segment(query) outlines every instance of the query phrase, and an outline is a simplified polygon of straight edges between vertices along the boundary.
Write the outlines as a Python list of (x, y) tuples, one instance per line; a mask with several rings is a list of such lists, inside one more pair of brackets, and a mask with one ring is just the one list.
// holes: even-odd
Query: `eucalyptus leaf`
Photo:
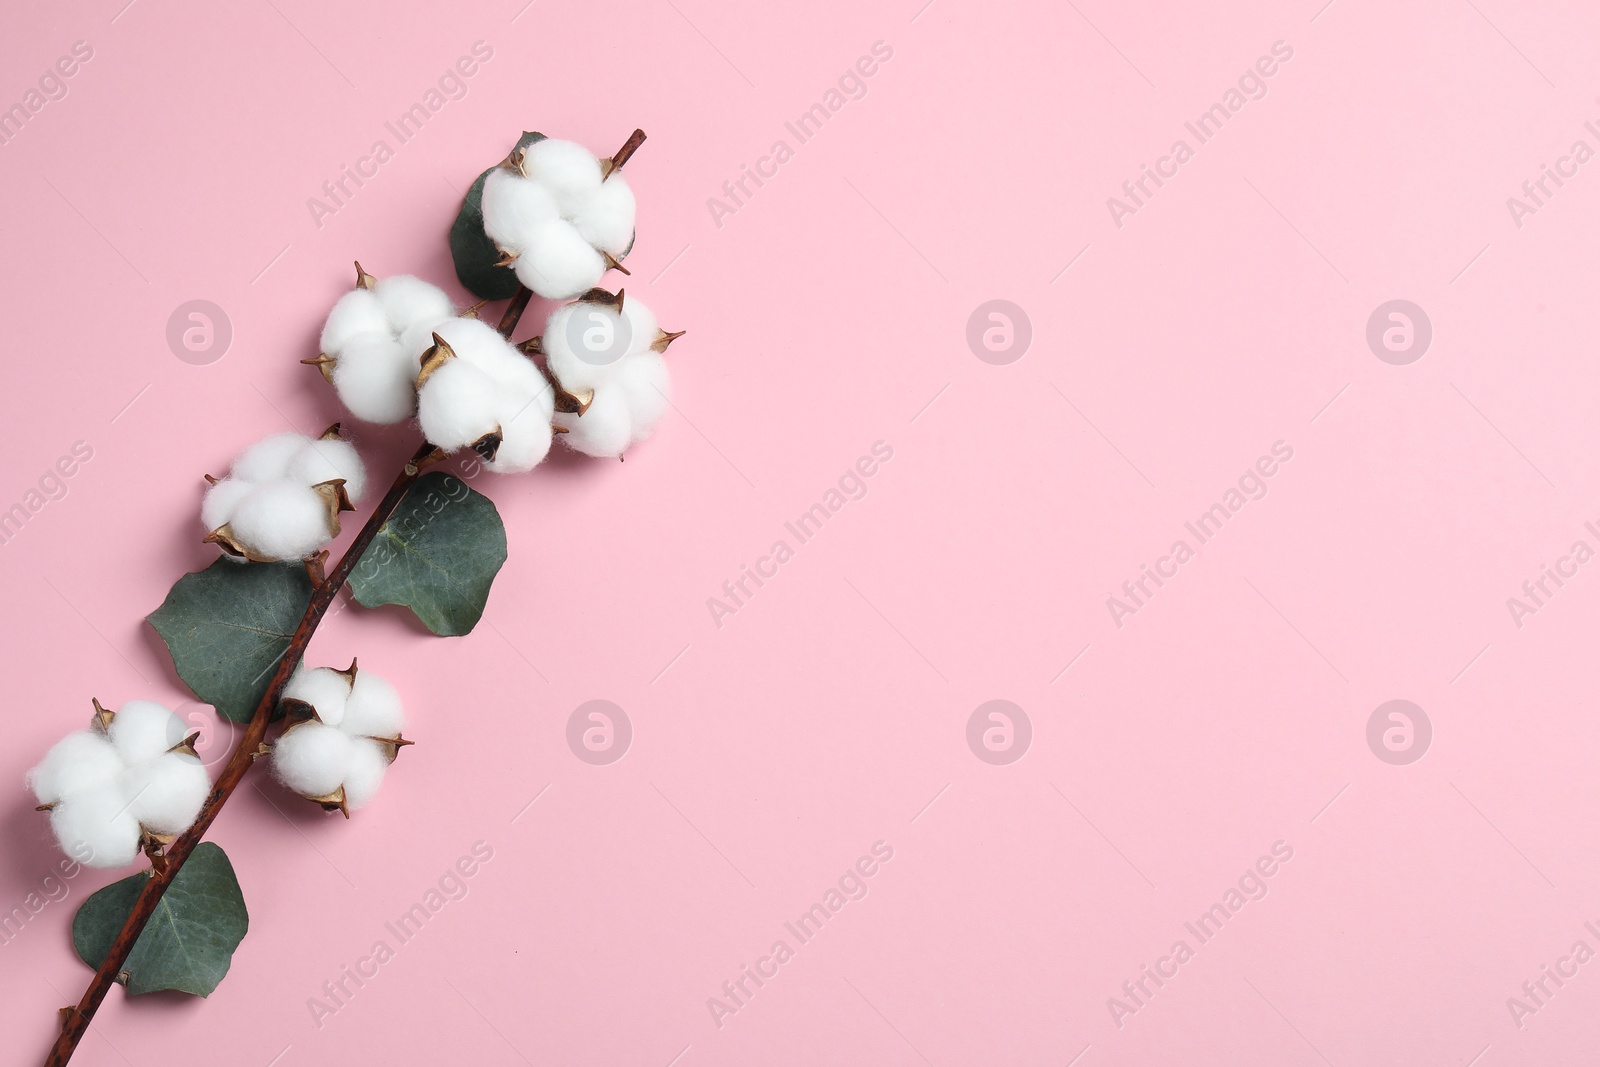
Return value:
[[(124, 966), (126, 988), (130, 996), (169, 989), (207, 997), (227, 974), (233, 953), (248, 930), (248, 914), (235, 873), (223, 849), (211, 842), (201, 842), (176, 874), (134, 945)], [(77, 954), (92, 968), (100, 967), (150, 876), (142, 871), (104, 887), (87, 898), (72, 921), (72, 937)]]
[(218, 713), (235, 722), (249, 721), (311, 598), (312, 586), (302, 564), (241, 564), (220, 558), (205, 570), (185, 575), (173, 586), (162, 606), (147, 617), (170, 650), (177, 673), (199, 699), (214, 706)]
[(391, 517), (382, 525), (348, 580), (356, 601), (368, 607), (390, 604), (406, 605), (435, 635), (452, 636), (470, 633), (482, 615), (492, 583), (507, 555), (506, 531), (493, 502), (452, 475), (435, 470), (415, 481)]
[[(496, 168), (492, 167), (481, 173), (471, 185), (461, 209), (451, 227), (449, 241), (457, 275), (462, 285), (482, 300), (506, 299), (514, 295), (519, 284), (511, 267), (495, 266), (502, 254), (485, 232), (481, 204), (483, 189), (487, 176)], [(514, 147), (523, 148), (546, 138), (542, 133), (524, 132)]]

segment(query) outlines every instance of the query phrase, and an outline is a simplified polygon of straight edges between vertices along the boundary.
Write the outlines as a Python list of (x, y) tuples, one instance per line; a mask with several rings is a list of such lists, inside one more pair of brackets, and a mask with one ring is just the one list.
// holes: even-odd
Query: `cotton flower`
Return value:
[(448, 453), (470, 446), (484, 458), (486, 468), (496, 473), (518, 473), (530, 470), (546, 457), (551, 443), (554, 393), (535, 365), (495, 329), (475, 319), (453, 318), (436, 326), (418, 378), (418, 415), (426, 440)]
[(401, 422), (414, 414), (416, 403), (414, 382), (419, 370), (419, 358), (426, 345), (408, 346), (401, 339), (418, 326), (427, 331), (456, 312), (444, 291), (413, 276), (401, 275), (377, 279), (361, 270), (357, 263), (357, 286), (338, 300), (327, 318), (320, 339), (320, 356), (303, 362), (318, 366), (343, 403), (357, 418), (380, 425)]
[(55, 745), (27, 777), (42, 810), (49, 810), (51, 825), (63, 850), (87, 866), (116, 867), (132, 864), (142, 844), (166, 843), (192, 826), (212, 786), (183, 721), (160, 703), (133, 700), (113, 713), (98, 706), (90, 729), (71, 733)]
[(595, 286), (607, 270), (615, 268), (632, 245), (636, 207), (633, 193), (620, 173), (575, 142), (544, 138), (516, 152), (486, 178), (481, 199), (485, 231), (500, 249), (523, 285), (544, 298), (568, 300)]
[(201, 505), (201, 521), (207, 532), (205, 542), (217, 544), (227, 558), (263, 562), (305, 559), (340, 533), (339, 512), (351, 510), (365, 490), (365, 468), (353, 445), (339, 437), (337, 424), (316, 440), (294, 433), (276, 434), (250, 447), (235, 462), (228, 476), (213, 483)]
[(273, 768), (279, 780), (294, 792), (322, 805), (327, 810), (342, 810), (346, 816), (370, 802), (401, 747), (413, 743), (402, 738), (403, 708), (397, 691), (387, 681), (369, 671), (359, 671), (355, 663), (345, 672), (328, 668), (300, 668), (283, 691), (284, 710), (296, 720), (280, 736), (272, 748)]
[(615, 457), (649, 437), (668, 407), (669, 377), (662, 354), (680, 334), (661, 330), (653, 313), (638, 300), (593, 289), (579, 301), (561, 307), (551, 315), (539, 344), (550, 372), (563, 389), (566, 402), (554, 418), (565, 445), (596, 457)]

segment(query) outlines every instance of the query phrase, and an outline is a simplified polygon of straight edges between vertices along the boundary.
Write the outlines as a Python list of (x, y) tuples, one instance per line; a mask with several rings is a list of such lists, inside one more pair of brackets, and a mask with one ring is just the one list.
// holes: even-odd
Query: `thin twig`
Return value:
[(646, 139), (646, 133), (641, 129), (635, 129), (623, 146), (610, 158), (611, 165), (606, 175), (624, 166)]
[(49, 1055), (46, 1067), (65, 1067), (160, 901), (224, 805), (254, 763), (282, 691), (304, 656), (305, 650), (330, 605), (384, 522), (392, 515), (419, 474), (419, 463), (434, 450), (425, 441), (395, 480), (331, 573), (314, 587), (310, 601), (240, 741), (215, 782), (194, 824), (166, 849), (163, 869), (152, 869), (129, 916), (96, 972), (79, 1004), (62, 1012), (62, 1030)]
[(507, 306), (497, 327), (498, 332), (504, 337), (508, 339), (514, 331), (528, 305), (533, 292), (525, 286), (519, 284), (517, 290)]

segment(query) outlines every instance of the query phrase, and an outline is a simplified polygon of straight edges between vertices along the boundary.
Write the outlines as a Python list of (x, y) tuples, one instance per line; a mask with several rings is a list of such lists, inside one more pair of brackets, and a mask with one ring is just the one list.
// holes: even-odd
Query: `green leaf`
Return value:
[(492, 582), (507, 556), (506, 531), (493, 503), (454, 476), (435, 470), (414, 482), (390, 519), (382, 525), (348, 580), (356, 601), (368, 607), (390, 604), (406, 605), (434, 634), (453, 636), (469, 633), (482, 616)]
[[(491, 167), (478, 176), (471, 186), (464, 203), (450, 230), (450, 245), (456, 271), (461, 284), (481, 299), (490, 300), (506, 299), (514, 295), (519, 284), (512, 268), (495, 265), (502, 254), (485, 232), (481, 206), (483, 189), (487, 177), (495, 168)], [(521, 148), (545, 139), (545, 135), (534, 132), (524, 132), (515, 146)]]
[[(201, 842), (179, 870), (137, 940), (124, 966), (127, 992), (132, 995), (171, 989), (204, 997), (214, 990), (229, 970), (232, 954), (248, 930), (248, 914), (234, 870), (223, 849), (210, 842)], [(72, 936), (77, 953), (89, 967), (99, 968), (150, 876), (142, 871), (100, 889), (83, 902), (73, 921)]]
[(236, 722), (249, 721), (310, 600), (312, 586), (302, 564), (239, 564), (221, 558), (203, 571), (187, 574), (174, 585), (161, 607), (147, 617), (170, 651), (178, 674), (199, 699), (213, 705), (218, 713)]

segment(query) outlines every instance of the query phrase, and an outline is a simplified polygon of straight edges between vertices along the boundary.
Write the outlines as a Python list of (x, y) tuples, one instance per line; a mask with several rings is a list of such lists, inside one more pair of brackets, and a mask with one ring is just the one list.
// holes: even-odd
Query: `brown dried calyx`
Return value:
[(588, 290), (576, 298), (577, 303), (589, 303), (610, 308), (613, 312), (621, 314), (625, 301), (625, 289), (619, 289), (615, 295), (603, 288), (597, 287)]
[(415, 381), (415, 387), (419, 392), (431, 376), (450, 361), (459, 358), (447, 341), (435, 331), (432, 335), (433, 345), (424, 352), (420, 360), (420, 369)]
[(595, 390), (591, 389), (575, 392), (568, 391), (558, 383), (553, 383), (554, 401), (554, 411), (557, 413), (583, 415), (592, 404), (595, 396)]
[(302, 364), (316, 367), (329, 385), (334, 385), (333, 368), (337, 362), (335, 358), (324, 353), (319, 353), (315, 358), (303, 359), (298, 362)]
[(331, 536), (337, 536), (341, 528), (339, 513), (356, 510), (346, 490), (346, 480), (341, 477), (311, 485), (312, 490), (322, 496), (328, 508)]
[(267, 556), (258, 554), (237, 539), (229, 523), (225, 523), (202, 539), (202, 543), (214, 544), (226, 554), (251, 562), (261, 563), (280, 562)]
[(503, 442), (503, 431), (497, 427), (497, 429), (486, 434), (471, 444), (471, 448), (485, 463), (494, 461)]
[(225, 523), (202, 538), (202, 543), (216, 545), (226, 554), (250, 562), (263, 563), (280, 562), (272, 558), (256, 553), (236, 537), (230, 524)]

